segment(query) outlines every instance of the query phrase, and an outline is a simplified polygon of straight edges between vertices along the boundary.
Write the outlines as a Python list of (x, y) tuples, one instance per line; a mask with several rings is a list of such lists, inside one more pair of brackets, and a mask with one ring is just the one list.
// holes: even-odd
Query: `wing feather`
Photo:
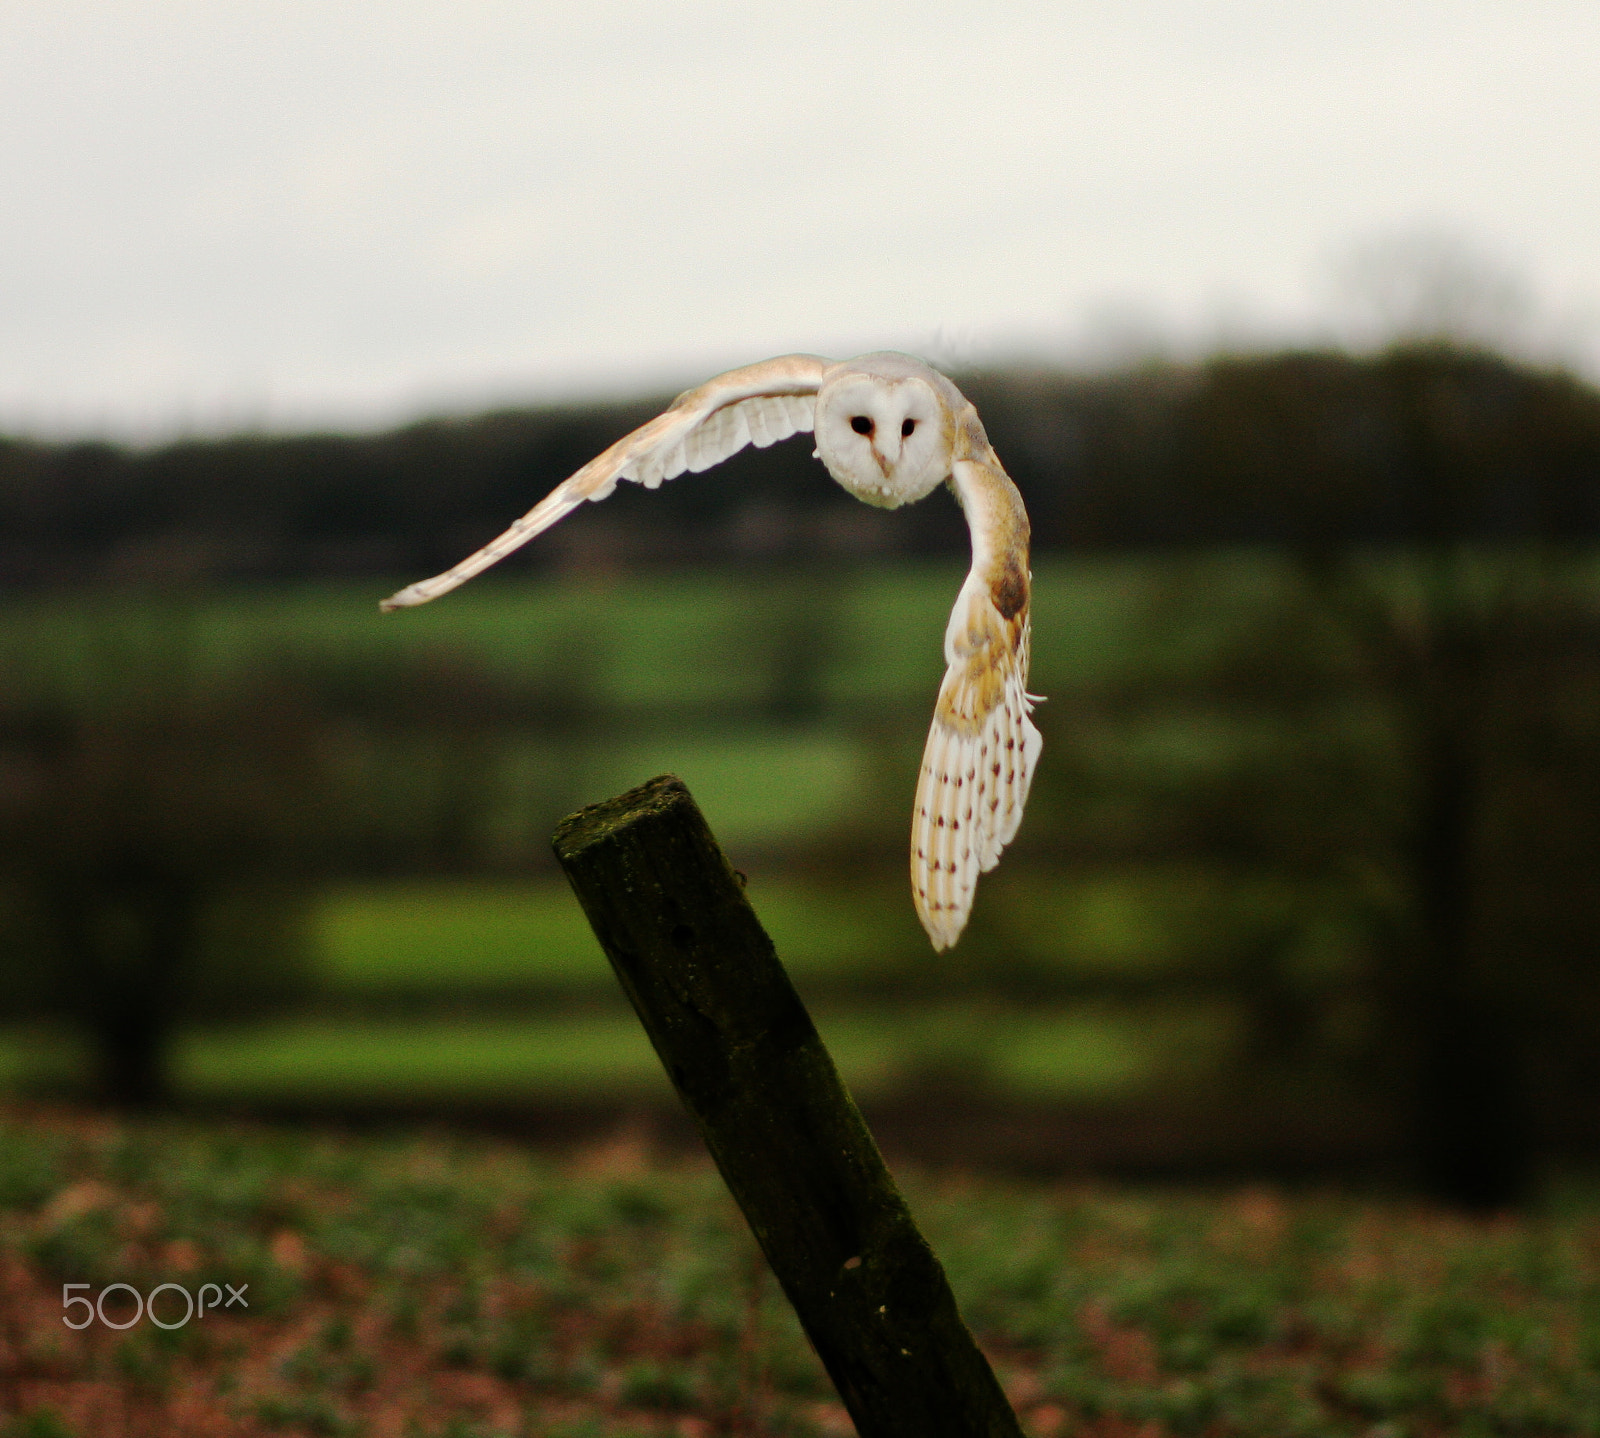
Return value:
[(993, 868), (1018, 829), (1041, 746), (1040, 734), (1028, 717), (1034, 701), (1025, 691), (1029, 650), (1029, 578), (1027, 570), (1027, 522), (1019, 496), (984, 443), (982, 456), (956, 460), (951, 478), (972, 530), (974, 562), (953, 609), (945, 640), (947, 667), (925, 749), (913, 815), (911, 869), (916, 910), (937, 951), (956, 943), (970, 916), (978, 875)]
[(815, 394), (832, 362), (814, 355), (789, 355), (727, 372), (679, 396), (667, 410), (616, 443), (561, 484), (499, 536), (448, 571), (405, 588), (380, 603), (383, 610), (420, 605), (449, 592), (564, 518), (585, 501), (598, 501), (610, 496), (619, 480), (636, 481), (652, 489), (684, 472), (707, 470), (752, 443), (761, 448), (814, 426)]
[(772, 444), (778, 436), (773, 433), (769, 424), (769, 406), (758, 400), (743, 401), (739, 407), (745, 418), (751, 443), (758, 448), (763, 448)]

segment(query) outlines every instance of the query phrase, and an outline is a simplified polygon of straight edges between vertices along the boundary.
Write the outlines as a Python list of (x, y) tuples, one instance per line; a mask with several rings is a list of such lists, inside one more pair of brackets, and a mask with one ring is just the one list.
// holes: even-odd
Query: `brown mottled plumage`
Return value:
[(1028, 716), (1033, 701), (1025, 691), (1029, 653), (1029, 525), (1020, 497), (972, 416), (954, 456), (951, 483), (965, 511), (973, 537), (974, 562), (952, 613), (945, 640), (946, 670), (922, 761), (912, 823), (911, 874), (916, 911), (937, 950), (953, 945), (966, 924), (979, 874), (993, 868), (1019, 824), (1042, 741)]
[(749, 444), (763, 447), (801, 431), (815, 430), (818, 456), (841, 486), (871, 505), (893, 507), (920, 499), (947, 480), (961, 504), (972, 536), (973, 563), (951, 615), (945, 638), (946, 667), (919, 775), (912, 829), (911, 874), (916, 911), (937, 950), (955, 943), (970, 915), (978, 873), (991, 869), (1018, 827), (1042, 741), (1028, 716), (1034, 701), (1026, 692), (1029, 646), (1029, 524), (1020, 496), (996, 457), (974, 408), (946, 377), (910, 356), (880, 352), (838, 364), (812, 355), (789, 355), (729, 372), (683, 394), (665, 411), (585, 465), (495, 540), (444, 574), (410, 586), (382, 603), (385, 610), (424, 603), (455, 588), (561, 519), (584, 501), (604, 499), (622, 478), (654, 487), (680, 473), (707, 469)]

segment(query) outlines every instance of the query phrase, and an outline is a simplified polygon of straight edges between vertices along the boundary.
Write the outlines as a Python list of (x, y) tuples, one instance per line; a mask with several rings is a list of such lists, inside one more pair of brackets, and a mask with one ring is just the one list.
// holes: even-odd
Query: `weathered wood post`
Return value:
[(958, 1311), (943, 1270), (916, 1227), (871, 1137), (725, 856), (681, 780), (664, 776), (563, 820), (554, 837), (556, 853), (619, 980), (863, 1438), (1022, 1438), (1016, 1417)]

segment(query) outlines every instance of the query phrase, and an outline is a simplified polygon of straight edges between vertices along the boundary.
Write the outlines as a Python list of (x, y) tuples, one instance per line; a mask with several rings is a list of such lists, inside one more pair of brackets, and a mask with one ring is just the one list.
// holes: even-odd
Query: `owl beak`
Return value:
[(880, 451), (876, 443), (871, 446), (873, 455), (882, 476), (887, 480), (892, 464), (891, 460)]

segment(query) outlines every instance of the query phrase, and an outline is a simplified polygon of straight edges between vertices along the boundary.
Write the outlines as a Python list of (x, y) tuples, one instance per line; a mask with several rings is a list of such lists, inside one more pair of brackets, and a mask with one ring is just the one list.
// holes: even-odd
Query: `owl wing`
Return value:
[(761, 448), (814, 427), (815, 395), (832, 361), (798, 353), (726, 372), (679, 396), (667, 410), (617, 442), (572, 475), (499, 536), (443, 574), (408, 586), (380, 603), (384, 611), (423, 604), (458, 587), (562, 519), (585, 500), (598, 501), (610, 496), (619, 480), (632, 480), (651, 488), (686, 471), (702, 472), (750, 444)]
[(978, 874), (992, 868), (1018, 829), (1042, 741), (1029, 716), (1035, 698), (1026, 692), (1029, 649), (1028, 523), (1020, 496), (984, 440), (953, 462), (951, 481), (968, 519), (975, 559), (951, 615), (945, 638), (946, 669), (922, 760), (912, 825), (911, 874), (916, 911), (936, 950), (953, 946), (965, 926), (972, 907)]

